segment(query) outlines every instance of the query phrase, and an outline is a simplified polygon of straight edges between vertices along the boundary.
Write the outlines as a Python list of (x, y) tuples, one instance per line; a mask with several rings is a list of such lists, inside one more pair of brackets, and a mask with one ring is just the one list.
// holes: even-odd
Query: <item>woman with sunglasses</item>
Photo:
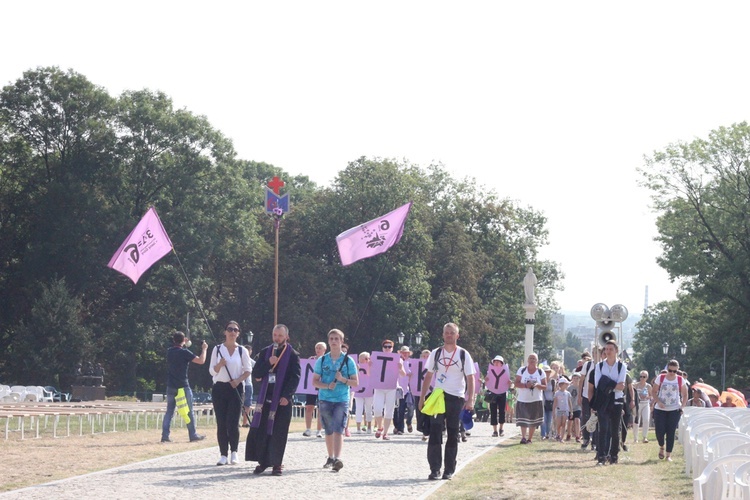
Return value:
[[(376, 431), (375, 435), (376, 439), (382, 438), (384, 440), (390, 440), (388, 433), (392, 419), (396, 402), (396, 397), (397, 387), (391, 389), (374, 389), (373, 402)], [(393, 353), (393, 349), (394, 345), (393, 341), (385, 339), (382, 343), (382, 352), (389, 354)], [(399, 376), (405, 376), (406, 374), (403, 365), (403, 361), (399, 355), (398, 359), (399, 365)]]
[[(209, 371), (213, 377), (212, 400), (217, 426), (217, 439), (220, 450), (219, 466), (230, 464), (234, 465), (238, 463), (237, 453), (239, 438), (239, 421), (244, 401), (244, 380), (250, 376), (252, 370), (248, 351), (237, 343), (240, 332), (238, 322), (230, 321), (224, 328), (225, 341), (213, 349), (209, 367)], [(228, 451), (232, 451), (230, 457)]]
[[(679, 363), (673, 359), (668, 362), (667, 369), (668, 373), (659, 375), (655, 380), (653, 389), (654, 403), (654, 421), (657, 440), (659, 444), (659, 458), (672, 462), (671, 455), (674, 443), (675, 434), (682, 412), (682, 408), (686, 405), (688, 397), (686, 381), (678, 375)], [(666, 438), (666, 456), (665, 453), (665, 436)]]
[(637, 411), (638, 425), (634, 430), (634, 443), (638, 442), (640, 428), (643, 438), (643, 443), (649, 443), (647, 438), (650, 424), (650, 414), (652, 387), (648, 382), (649, 372), (645, 370), (640, 372), (639, 376), (639, 380), (634, 386), (634, 390), (638, 399), (638, 407)]

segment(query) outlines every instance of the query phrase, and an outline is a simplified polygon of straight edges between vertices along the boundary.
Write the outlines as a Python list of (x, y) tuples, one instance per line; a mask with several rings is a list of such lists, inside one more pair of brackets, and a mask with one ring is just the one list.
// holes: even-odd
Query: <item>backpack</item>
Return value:
[[(666, 376), (666, 374), (660, 374), (658, 381), (659, 389), (659, 394), (657, 394), (657, 399), (661, 391), (663, 386), (663, 382)], [(683, 383), (683, 377), (679, 375), (677, 375), (678, 385), (678, 390), (680, 399), (682, 398), (681, 391)]]
[[(525, 365), (521, 370), (521, 374), (522, 376), (525, 372), (527, 368)], [(543, 372), (542, 372), (541, 368), (538, 368), (538, 372), (537, 373), (541, 376), (543, 376)]]
[[(456, 348), (460, 350), (461, 370), (465, 375), (465, 350), (457, 345)], [(436, 372), (438, 371), (437, 362), (440, 356), (443, 347), (439, 347), (435, 353), (433, 371)]]

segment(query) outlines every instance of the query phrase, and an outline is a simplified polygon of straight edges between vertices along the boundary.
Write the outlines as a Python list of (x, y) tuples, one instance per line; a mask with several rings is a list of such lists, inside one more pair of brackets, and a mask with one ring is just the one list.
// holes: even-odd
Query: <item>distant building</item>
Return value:
[(558, 313), (552, 313), (550, 320), (552, 332), (553, 334), (563, 336), (565, 335), (565, 315)]

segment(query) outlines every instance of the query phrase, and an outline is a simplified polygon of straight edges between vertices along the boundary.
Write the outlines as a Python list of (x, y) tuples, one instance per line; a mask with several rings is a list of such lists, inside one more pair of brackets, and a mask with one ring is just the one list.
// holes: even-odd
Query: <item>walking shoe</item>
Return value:
[(222, 455), (216, 465), (219, 466), (223, 466), (228, 464), (228, 461), (226, 456)]
[(597, 466), (605, 466), (606, 464), (606, 460), (602, 458), (597, 460)]
[(311, 435), (311, 431), (312, 430), (308, 429), (301, 434), (306, 437), (310, 437)]
[(531, 439), (527, 439), (525, 444), (532, 444), (532, 440)]
[(462, 434), (461, 437), (461, 441), (463, 442), (467, 442), (467, 438), (465, 434)]
[(351, 437), (351, 433), (348, 427), (346, 428), (345, 429), (345, 434), (344, 432), (345, 437)]
[(337, 472), (341, 470), (342, 469), (344, 465), (342, 461), (339, 459), (335, 459), (335, 460), (332, 466), (332, 470), (333, 472)]
[(318, 438), (322, 438), (323, 436), (322, 431), (320, 430), (318, 430), (316, 434), (317, 439)]
[(499, 436), (498, 432), (494, 431), (496, 432), (493, 432), (492, 437), (499, 437)]
[(413, 428), (412, 424), (408, 424), (407, 427), (408, 432), (411, 433), (413, 432)]
[(204, 440), (206, 436), (197, 434), (194, 437), (190, 439), (190, 442), (195, 442)]
[(232, 465), (234, 465), (238, 464), (238, 459), (236, 450), (235, 452), (234, 450), (231, 454), (229, 462)]
[(618, 458), (616, 457), (610, 457), (609, 460), (609, 464), (611, 464), (613, 465), (618, 463)]
[(520, 444), (525, 444), (527, 443), (527, 439), (524, 437), (523, 437), (520, 442)]
[(387, 434), (383, 434), (382, 437), (383, 440), (390, 440), (391, 438)]
[(263, 473), (267, 468), (267, 466), (261, 465), (257, 465), (253, 471), (254, 476), (255, 475), (259, 475)]
[(647, 438), (646, 440), (644, 437), (643, 443), (648, 443), (649, 442)]
[(372, 434), (372, 428), (370, 427), (368, 427), (366, 432), (368, 433), (366, 434)]
[(499, 436), (501, 436), (501, 438), (504, 434), (504, 432), (502, 428), (499, 431)]
[(382, 429), (380, 428), (376, 430), (375, 436), (378, 440), (381, 437), (382, 433)]
[(169, 438), (168, 438), (161, 439), (160, 443), (169, 443), (174, 442)]
[(273, 466), (272, 473), (273, 476), (281, 476), (282, 474), (283, 465), (278, 465), (280, 466)]
[(624, 442), (622, 445), (622, 450), (626, 452), (628, 452), (628, 448), (626, 444)]
[(583, 449), (587, 448), (590, 442), (588, 439), (585, 439), (582, 444), (582, 449)]
[(440, 472), (438, 471), (432, 471), (428, 477), (428, 480), (436, 480), (440, 479)]
[(403, 431), (397, 430), (392, 434), (399, 435), (403, 435)]
[(323, 467), (324, 468), (331, 468), (333, 465), (335, 461), (332, 457), (328, 457), (326, 462)]
[(442, 479), (445, 480), (451, 480), (453, 476), (453, 473), (451, 472), (444, 472), (442, 476)]

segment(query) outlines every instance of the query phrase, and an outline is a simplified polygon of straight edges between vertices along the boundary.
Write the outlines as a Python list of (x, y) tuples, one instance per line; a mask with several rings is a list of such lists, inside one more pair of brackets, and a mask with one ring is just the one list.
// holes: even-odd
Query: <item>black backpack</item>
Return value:
[[(600, 375), (599, 383), (595, 388), (593, 397), (590, 401), (590, 408), (595, 411), (600, 412), (608, 409), (614, 407), (615, 400), (614, 395), (614, 389), (618, 382), (604, 375)], [(618, 361), (618, 376), (622, 369), (622, 362)], [(600, 374), (604, 361), (599, 363)]]

